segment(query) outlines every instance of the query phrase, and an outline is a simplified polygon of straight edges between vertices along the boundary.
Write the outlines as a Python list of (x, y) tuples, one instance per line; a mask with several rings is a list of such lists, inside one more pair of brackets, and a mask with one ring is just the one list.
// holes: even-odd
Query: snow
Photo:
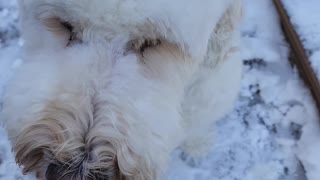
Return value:
[[(306, 169), (309, 180), (320, 180), (320, 157), (317, 153), (320, 149), (319, 137), (320, 133), (318, 113), (309, 93), (300, 79), (296, 71), (288, 62), (288, 46), (284, 40), (272, 1), (268, 0), (244, 0), (244, 16), (241, 29), (242, 33), (242, 49), (243, 62), (245, 67), (240, 95), (234, 110), (223, 120), (217, 123), (216, 144), (208, 157), (201, 160), (192, 160), (179, 150), (173, 153), (169, 170), (163, 179), (168, 180), (305, 180), (304, 173), (299, 161), (300, 159)], [(22, 45), (17, 28), (17, 13), (14, 1), (0, 0), (0, 110), (1, 108), (1, 97), (6, 83), (22, 61), (20, 57), (20, 49)], [(0, 128), (0, 180), (33, 179), (22, 175), (15, 163), (5, 131)], [(317, 49), (316, 43), (320, 41), (309, 44), (310, 49)], [(292, 9), (301, 9), (292, 5)], [(290, 0), (295, 3), (299, 0)]]
[[(320, 6), (320, 0), (307, 0), (303, 1), (295, 0), (282, 0), (290, 17), (290, 19), (294, 26), (302, 41), (304, 46), (308, 53), (311, 64), (320, 80), (320, 13), (317, 11)], [(306, 174), (309, 180), (320, 180), (320, 154), (319, 156), (320, 148), (320, 144), (319, 140), (320, 132), (320, 127), (317, 121), (308, 121), (303, 128), (304, 133), (303, 133), (300, 142), (299, 140), (297, 155), (300, 158), (306, 169)]]
[(299, 34), (300, 38), (303, 42), (304, 46), (309, 53), (311, 63), (319, 78), (320, 78), (320, 12), (319, 14), (320, 0), (303, 0), (305, 1), (297, 0), (282, 0), (290, 16), (290, 18), (295, 27), (298, 34)]

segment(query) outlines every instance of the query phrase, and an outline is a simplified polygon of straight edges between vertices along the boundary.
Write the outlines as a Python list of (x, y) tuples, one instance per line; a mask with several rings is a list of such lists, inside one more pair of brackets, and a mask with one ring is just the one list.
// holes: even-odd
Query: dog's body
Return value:
[(204, 156), (212, 145), (213, 131), (211, 130), (213, 122), (220, 119), (231, 109), (238, 92), (241, 76), (241, 63), (237, 49), (239, 44), (239, 34), (237, 26), (241, 12), (241, 0), (207, 0), (200, 2), (196, 0), (185, 1), (157, 0), (89, 0), (19, 0), (23, 36), (25, 40), (25, 61), (8, 87), (4, 100), (4, 107), (0, 117), (7, 129), (15, 152), (17, 163), (23, 166), (25, 173), (36, 172), (39, 179), (99, 179), (158, 180), (166, 169), (170, 153), (179, 146), (193, 157)]

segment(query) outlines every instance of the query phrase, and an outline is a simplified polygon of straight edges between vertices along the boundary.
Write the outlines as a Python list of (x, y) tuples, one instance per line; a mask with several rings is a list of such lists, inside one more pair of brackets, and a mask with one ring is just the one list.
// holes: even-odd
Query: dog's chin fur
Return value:
[[(19, 0), (23, 36), (26, 41), (25, 50), (25, 61), (7, 87), (2, 110), (0, 117), (6, 128), (13, 146), (17, 163), (23, 167), (24, 173), (36, 172), (38, 179), (51, 180), (57, 179), (68, 180), (72, 179), (89, 180), (158, 180), (165, 171), (172, 151), (179, 146), (193, 157), (205, 156), (212, 146), (212, 124), (223, 117), (231, 109), (238, 92), (241, 76), (241, 63), (237, 49), (240, 40), (237, 26), (241, 12), (241, 0), (207, 0), (202, 6), (195, 0), (188, 2), (176, 1), (188, 5), (186, 10), (194, 19), (182, 16), (177, 9), (163, 7), (163, 1), (156, 0), (152, 3), (141, 0), (133, 2), (121, 1), (93, 1), (77, 0), (61, 1)], [(68, 42), (70, 33), (62, 23), (69, 22), (73, 27), (73, 42)], [(206, 21), (197, 22), (201, 17), (205, 17)], [(196, 23), (191, 27), (184, 26), (191, 23)], [(117, 7), (116, 11), (109, 8)]]

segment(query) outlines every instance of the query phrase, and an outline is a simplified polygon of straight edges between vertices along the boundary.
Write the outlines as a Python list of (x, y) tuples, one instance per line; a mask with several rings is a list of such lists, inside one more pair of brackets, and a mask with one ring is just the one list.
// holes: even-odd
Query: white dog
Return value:
[(166, 169), (171, 152), (179, 146), (194, 158), (205, 156), (213, 144), (213, 123), (224, 116), (232, 107), (238, 93), (241, 76), (241, 62), (238, 51), (239, 41), (238, 23), (241, 15), (241, 0), (89, 0), (20, 0), (19, 4), (23, 37), (25, 41), (25, 62), (7, 87), (1, 119), (8, 131), (13, 146), (17, 163), (23, 167), (24, 173), (35, 172), (38, 179), (57, 180), (79, 179), (84, 180), (109, 180), (113, 179), (138, 180), (158, 180)]

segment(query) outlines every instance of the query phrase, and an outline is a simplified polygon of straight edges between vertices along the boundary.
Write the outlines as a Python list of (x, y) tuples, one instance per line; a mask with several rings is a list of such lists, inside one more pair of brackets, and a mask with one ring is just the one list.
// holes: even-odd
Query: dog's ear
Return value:
[(238, 47), (233, 47), (234, 44), (238, 44), (238, 42), (234, 42), (235, 40), (238, 41), (240, 39), (234, 38), (235, 33), (240, 33), (235, 29), (239, 28), (240, 20), (242, 16), (242, 0), (236, 0), (226, 11), (221, 18), (214, 29), (212, 34), (208, 43), (206, 58), (205, 57), (204, 64), (207, 66), (211, 66), (211, 67), (216, 65), (220, 62), (227, 59), (228, 55), (236, 51), (239, 51)]

